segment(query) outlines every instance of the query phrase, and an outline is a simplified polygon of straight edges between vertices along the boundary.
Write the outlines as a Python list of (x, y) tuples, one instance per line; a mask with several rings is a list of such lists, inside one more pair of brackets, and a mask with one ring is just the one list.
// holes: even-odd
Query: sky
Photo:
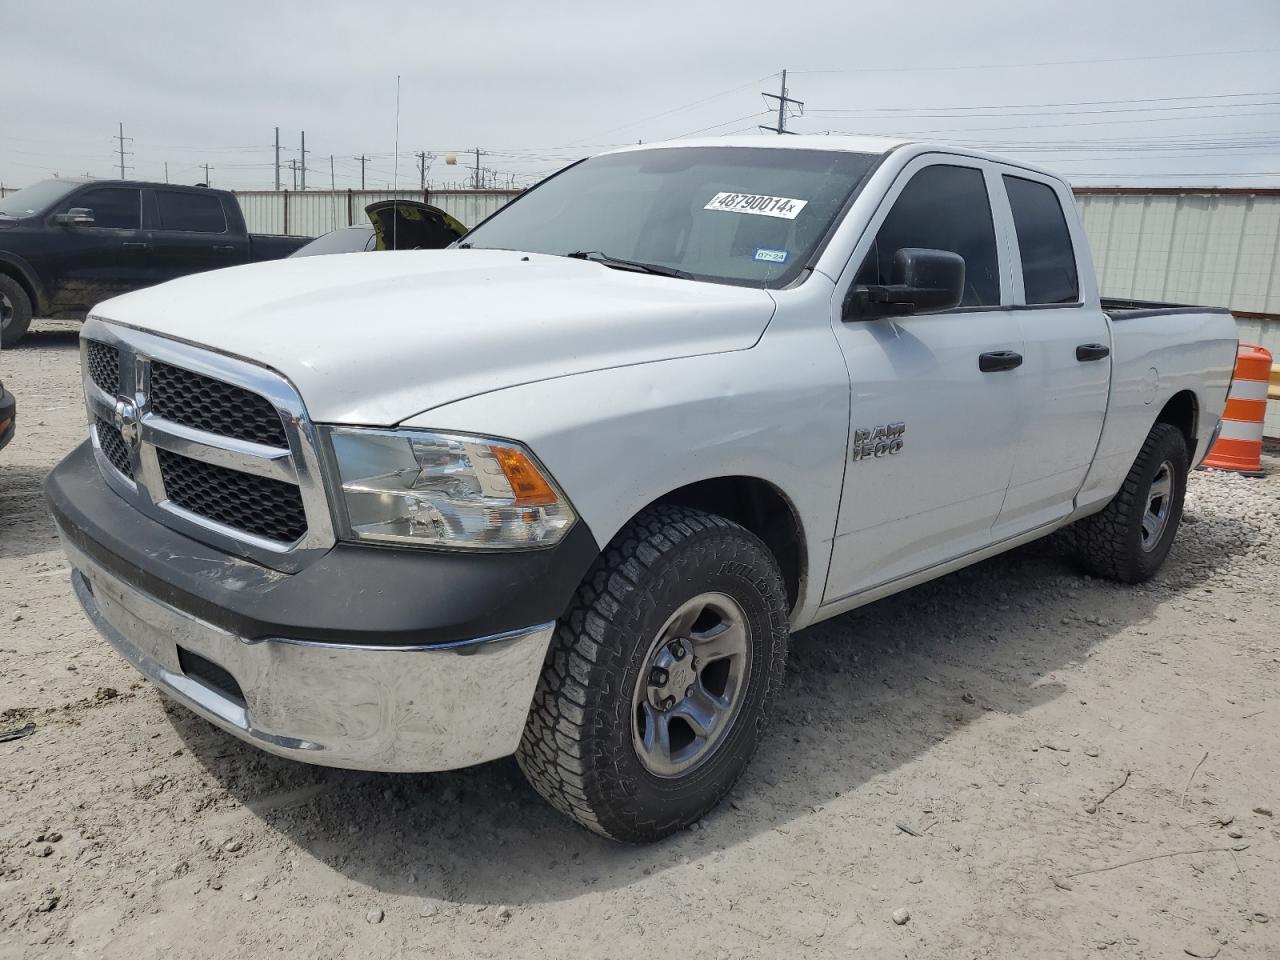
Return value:
[(1280, 0), (1077, 0), (856, 2), (610, 3), (263, 2), (143, 3), (0, 0), (0, 186), (18, 186), (54, 175), (119, 177), (118, 124), (124, 125), (126, 176), (186, 183), (204, 182), (237, 189), (272, 188), (274, 127), (280, 127), (282, 178), (291, 189), (302, 130), (307, 134), (307, 187), (359, 187), (362, 163), (369, 188), (419, 184), (418, 151), (428, 154), (427, 180), (436, 188), (467, 185), (476, 147), (492, 184), (525, 186), (580, 157), (631, 142), (752, 132), (777, 122), (776, 104), (760, 94), (777, 91), (786, 68), (790, 95), (804, 103), (785, 124), (797, 133), (871, 133), (976, 146), (1042, 163), (1078, 184), (1280, 186)]

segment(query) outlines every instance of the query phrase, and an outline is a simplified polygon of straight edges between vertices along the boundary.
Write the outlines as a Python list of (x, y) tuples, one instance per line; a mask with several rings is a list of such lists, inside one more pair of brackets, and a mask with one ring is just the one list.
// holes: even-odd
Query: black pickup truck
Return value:
[(0, 199), (0, 346), (11, 347), (23, 337), (33, 316), (82, 318), (93, 305), (109, 297), (193, 273), (250, 262), (283, 258), (308, 242), (310, 238), (249, 234), (238, 202), (231, 192), (215, 189), (145, 182), (45, 180)]

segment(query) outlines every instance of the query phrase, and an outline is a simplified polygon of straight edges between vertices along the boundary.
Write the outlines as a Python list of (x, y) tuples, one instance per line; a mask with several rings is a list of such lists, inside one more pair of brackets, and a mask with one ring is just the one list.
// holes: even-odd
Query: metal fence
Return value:
[(381, 200), (398, 199), (422, 201), (437, 206), (470, 228), (500, 208), (521, 191), (510, 190), (364, 191), (355, 190), (320, 191), (303, 192), (281, 191), (234, 191), (243, 209), (249, 232), (318, 236), (338, 227), (369, 222), (364, 211), (368, 204)]

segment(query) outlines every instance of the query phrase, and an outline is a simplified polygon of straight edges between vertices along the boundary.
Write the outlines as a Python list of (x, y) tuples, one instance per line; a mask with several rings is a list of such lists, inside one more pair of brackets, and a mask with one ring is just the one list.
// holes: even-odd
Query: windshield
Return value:
[(466, 236), (462, 246), (563, 255), (575, 254), (668, 268), (702, 280), (778, 288), (792, 281), (804, 266), (879, 155), (838, 151), (726, 146), (658, 148), (606, 155), (581, 162), (526, 193)]
[(373, 249), (374, 229), (370, 224), (340, 228), (323, 235), (295, 251), (291, 256), (298, 257), (367, 251)]
[(25, 218), (42, 212), (81, 184), (77, 182), (58, 180), (46, 180), (17, 191), (0, 199), (0, 216), (12, 218)]

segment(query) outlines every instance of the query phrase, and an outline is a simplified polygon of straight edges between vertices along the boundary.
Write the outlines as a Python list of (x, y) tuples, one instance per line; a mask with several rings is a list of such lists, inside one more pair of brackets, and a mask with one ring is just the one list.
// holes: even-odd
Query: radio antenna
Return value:
[(393, 167), (393, 195), (392, 250), (397, 250), (398, 206), (398, 171), (399, 149), (400, 105), (400, 95), (401, 79), (400, 75), (396, 75), (395, 148), (395, 157)]

